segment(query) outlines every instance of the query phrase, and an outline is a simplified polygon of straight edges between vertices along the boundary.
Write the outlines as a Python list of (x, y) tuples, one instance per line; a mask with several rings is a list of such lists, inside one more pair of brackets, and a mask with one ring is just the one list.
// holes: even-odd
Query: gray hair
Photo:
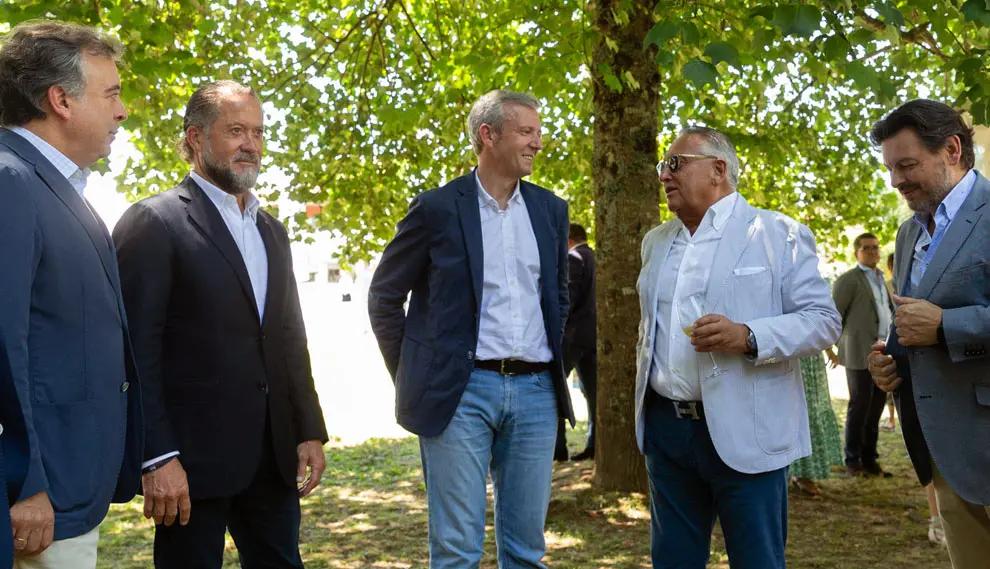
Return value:
[(525, 106), (539, 111), (539, 101), (534, 97), (528, 94), (503, 90), (495, 90), (482, 95), (472, 106), (467, 122), (468, 132), (475, 153), (480, 154), (484, 146), (478, 131), (483, 124), (489, 124), (496, 133), (502, 134), (505, 117), (505, 105), (514, 104)]
[(738, 157), (733, 144), (727, 135), (714, 129), (701, 126), (691, 126), (681, 130), (678, 137), (693, 136), (702, 139), (702, 152), (723, 159), (727, 166), (727, 181), (730, 189), (736, 190), (739, 180), (740, 166)]
[(194, 151), (188, 140), (188, 131), (192, 126), (200, 129), (204, 134), (208, 134), (210, 125), (218, 118), (221, 100), (225, 95), (250, 95), (260, 102), (260, 99), (254, 89), (231, 80), (222, 80), (201, 85), (193, 94), (187, 104), (184, 115), (182, 132), (176, 143), (179, 154), (186, 162), (192, 162)]
[(69, 96), (79, 99), (84, 93), (86, 80), (83, 65), (83, 54), (112, 59), (117, 64), (125, 50), (119, 41), (95, 29), (76, 24), (56, 21), (31, 21), (18, 24), (4, 37), (0, 52), (0, 124), (7, 126), (20, 126), (47, 116), (43, 108), (49, 89), (56, 86), (62, 87)]

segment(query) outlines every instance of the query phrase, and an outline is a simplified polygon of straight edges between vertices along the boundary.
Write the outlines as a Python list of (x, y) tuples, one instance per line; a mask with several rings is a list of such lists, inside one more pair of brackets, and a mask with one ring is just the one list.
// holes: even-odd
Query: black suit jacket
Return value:
[(581, 347), (592, 348), (596, 347), (596, 316), (595, 261), (594, 251), (585, 242), (573, 248), (568, 254), (569, 277), (568, 275), (569, 311), (564, 333), (564, 341), (566, 345)]
[(298, 442), (328, 439), (312, 376), (306, 338), (286, 230), (276, 219), (259, 209), (257, 224), (267, 252), (268, 282), (264, 318), (261, 322), (246, 267), (228, 228), (213, 203), (190, 177), (175, 188), (135, 204), (122, 217), (114, 231), (124, 295), (139, 372), (143, 374), (146, 423), (146, 461), (177, 449), (188, 476), (191, 498), (196, 499), (230, 496), (248, 487), (256, 472), (261, 455), (266, 416), (270, 418), (274, 455), (285, 484), (295, 486)]

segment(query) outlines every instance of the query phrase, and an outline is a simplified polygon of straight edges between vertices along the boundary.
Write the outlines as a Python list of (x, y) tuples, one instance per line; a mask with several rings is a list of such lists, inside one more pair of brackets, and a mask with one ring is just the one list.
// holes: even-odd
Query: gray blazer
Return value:
[(867, 370), (867, 359), (871, 347), (876, 341), (878, 337), (879, 318), (872, 289), (866, 274), (857, 266), (843, 274), (834, 282), (832, 294), (836, 307), (842, 319), (842, 333), (838, 342), (838, 356), (840, 363), (848, 369), (857, 370)]
[[(946, 233), (923, 278), (911, 296), (927, 300), (942, 308), (945, 344), (907, 349), (913, 393), (921, 428), (935, 464), (953, 490), (969, 503), (990, 505), (990, 356), (990, 233), (990, 181), (977, 172), (977, 181)], [(899, 293), (909, 280), (914, 246), (922, 228), (909, 219), (898, 230), (895, 255)]]

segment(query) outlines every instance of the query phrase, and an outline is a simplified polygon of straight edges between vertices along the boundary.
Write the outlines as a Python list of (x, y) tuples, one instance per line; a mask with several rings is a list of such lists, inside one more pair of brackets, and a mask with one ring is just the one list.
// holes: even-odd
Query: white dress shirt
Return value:
[[(251, 192), (247, 194), (245, 209), (241, 212), (236, 197), (222, 190), (202, 177), (193, 170), (189, 175), (203, 191), (218, 210), (234, 241), (241, 255), (247, 270), (257, 305), (259, 317), (263, 319), (267, 290), (268, 264), (267, 253), (257, 225), (257, 215), (261, 204)], [(142, 470), (155, 463), (181, 454), (177, 451), (173, 451), (146, 461), (142, 465)]]
[[(707, 355), (696, 352), (682, 329), (694, 322), (679, 323), (675, 300), (707, 291), (712, 262), (716, 253), (723, 229), (735, 206), (739, 194), (734, 192), (710, 206), (693, 236), (682, 223), (661, 270), (658, 296), (656, 340), (649, 381), (653, 389), (662, 396), (678, 401), (698, 401), (702, 400), (701, 375), (709, 373), (711, 364)], [(713, 307), (703, 307), (707, 312)]]
[(890, 329), (892, 319), (892, 315), (890, 307), (890, 300), (885, 281), (883, 271), (878, 268), (873, 269), (858, 263), (858, 268), (864, 272), (870, 285), (879, 321), (877, 334), (878, 340), (882, 341), (886, 339)]
[(498, 202), (484, 189), (476, 172), (483, 245), (484, 271), (476, 360), (516, 359), (531, 362), (549, 362), (552, 358), (543, 319), (540, 291), (540, 262), (538, 246), (525, 201), (520, 191), (518, 181), (505, 210), (500, 209)]
[(259, 317), (263, 320), (265, 303), (267, 292), (268, 263), (266, 249), (257, 225), (257, 215), (260, 208), (260, 202), (253, 193), (247, 192), (245, 209), (241, 211), (235, 196), (224, 191), (208, 181), (193, 170), (189, 175), (204, 192), (216, 207), (224, 221), (241, 255), (249, 276), (257, 306)]
[(36, 148), (70, 183), (79, 195), (83, 199), (88, 176), (91, 172), (89, 168), (81, 168), (57, 149), (46, 141), (29, 130), (16, 126), (7, 129), (24, 138)]

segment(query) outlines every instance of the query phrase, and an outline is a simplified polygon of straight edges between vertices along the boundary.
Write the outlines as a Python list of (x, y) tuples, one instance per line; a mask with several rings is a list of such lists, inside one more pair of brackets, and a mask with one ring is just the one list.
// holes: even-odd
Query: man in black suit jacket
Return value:
[(145, 378), (146, 448), (143, 482), (146, 516), (156, 519), (155, 566), (161, 568), (221, 568), (226, 527), (237, 545), (242, 567), (303, 567), (299, 552), (300, 498), (317, 486), (325, 465), (322, 447), (327, 435), (311, 372), (305, 333), (286, 231), (277, 220), (259, 208), (258, 200), (250, 191), (257, 179), (263, 147), (263, 114), (255, 91), (228, 80), (199, 87), (187, 105), (180, 151), (194, 168), (176, 188), (134, 204), (114, 229), (123, 288), (139, 370)]
[[(571, 223), (569, 228), (568, 245), (568, 265), (569, 269), (568, 286), (570, 309), (564, 331), (563, 351), (565, 376), (575, 369), (587, 403), (588, 415), (588, 430), (585, 449), (571, 459), (576, 461), (594, 459), (597, 376), (595, 260), (594, 251), (587, 243), (586, 230), (579, 224)], [(564, 419), (558, 422), (557, 446), (554, 459), (567, 460)]]

